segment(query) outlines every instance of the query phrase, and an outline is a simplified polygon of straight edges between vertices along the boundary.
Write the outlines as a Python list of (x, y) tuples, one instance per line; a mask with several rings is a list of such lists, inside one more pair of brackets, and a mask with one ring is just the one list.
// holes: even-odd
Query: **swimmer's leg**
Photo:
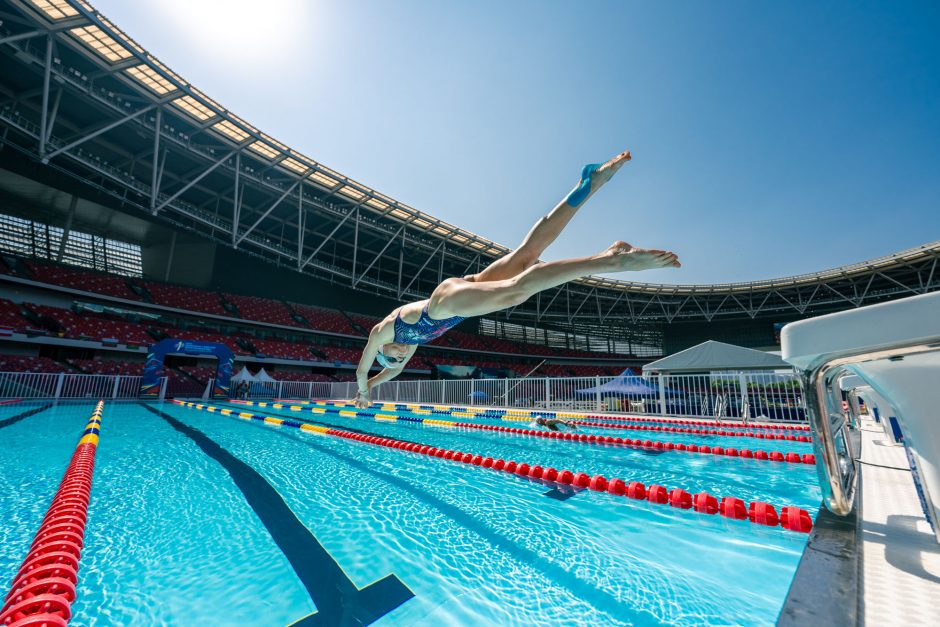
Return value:
[(496, 281), (510, 278), (517, 275), (537, 263), (544, 250), (557, 238), (587, 199), (612, 177), (621, 166), (632, 158), (628, 150), (601, 164), (591, 164), (583, 167), (580, 182), (559, 204), (533, 226), (520, 245), (506, 256), (496, 261), (480, 273), (467, 278), (474, 281)]
[(538, 264), (509, 279), (483, 282), (452, 278), (441, 283), (431, 295), (429, 311), (432, 317), (441, 319), (453, 316), (470, 317), (484, 315), (519, 305), (538, 292), (555, 287), (576, 279), (599, 273), (671, 267), (680, 267), (677, 255), (668, 251), (637, 248), (619, 240), (602, 252), (594, 256)]

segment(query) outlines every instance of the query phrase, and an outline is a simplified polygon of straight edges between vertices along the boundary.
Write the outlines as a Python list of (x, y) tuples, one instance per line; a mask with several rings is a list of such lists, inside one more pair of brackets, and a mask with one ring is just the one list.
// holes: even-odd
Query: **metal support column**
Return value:
[(749, 414), (747, 410), (749, 402), (747, 383), (745, 375), (743, 373), (739, 373), (738, 378), (740, 399), (739, 400), (739, 408), (740, 416), (746, 421)]
[(46, 150), (47, 127), (48, 121), (48, 107), (53, 45), (53, 37), (51, 34), (47, 36), (42, 96), (42, 107), (40, 123), (39, 152), (40, 157), (44, 157)]
[(152, 172), (150, 202), (150, 211), (154, 211), (159, 193), (159, 161), (160, 141), (162, 133), (162, 109), (158, 107), (156, 111), (154, 127), (155, 134), (154, 139), (152, 163)]
[(305, 226), (303, 203), (303, 186), (298, 191), (298, 224), (297, 247), (297, 266), (299, 270), (302, 256), (304, 240)]
[(404, 252), (406, 244), (406, 234), (404, 230), (402, 232), (402, 242), (399, 254), (398, 274), (397, 281), (397, 293), (401, 293), (402, 278), (403, 272), (403, 262)]
[(665, 385), (665, 377), (662, 373), (658, 373), (657, 377), (659, 397), (659, 411), (660, 415), (666, 415), (666, 408)]
[(356, 279), (356, 269), (358, 254), (359, 224), (359, 209), (357, 206), (355, 210), (356, 213), (355, 217), (354, 234), (353, 251), (351, 273), (351, 283), (354, 288), (357, 282)]
[(233, 197), (233, 212), (232, 237), (232, 245), (237, 248), (239, 242), (237, 236), (240, 220), (240, 212), (241, 204), (239, 196), (240, 170), (240, 153), (235, 153), (235, 171)]
[(56, 257), (56, 262), (61, 263), (69, 237), (75, 211), (77, 204), (77, 196), (73, 194), (70, 199), (70, 203), (65, 226), (61, 237)]
[(177, 230), (174, 229), (172, 232), (170, 245), (165, 271), (164, 281), (169, 282), (170, 278), (171, 267), (173, 259), (175, 252), (175, 248), (177, 236)]

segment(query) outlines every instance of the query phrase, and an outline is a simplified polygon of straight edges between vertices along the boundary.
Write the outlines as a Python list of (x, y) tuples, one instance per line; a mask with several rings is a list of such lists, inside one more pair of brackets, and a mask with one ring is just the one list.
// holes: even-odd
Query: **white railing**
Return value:
[[(543, 408), (558, 411), (601, 411), (619, 413), (646, 413), (659, 415), (762, 420), (805, 420), (805, 410), (803, 392), (798, 378), (792, 374), (750, 372), (707, 375), (665, 375), (646, 378), (592, 377), (507, 379), (397, 381), (383, 383), (373, 390), (372, 399), (379, 401), (488, 406)], [(352, 399), (356, 394), (356, 382), (345, 382), (295, 385), (292, 381), (251, 387), (250, 395), (259, 398), (295, 398)]]
[[(757, 420), (805, 420), (804, 394), (798, 378), (791, 373), (723, 373), (712, 375), (664, 375), (645, 378), (594, 377), (395, 381), (383, 383), (373, 390), (373, 400), (380, 401), (486, 406), (539, 408), (557, 411), (600, 411), (620, 413), (645, 413), (670, 416), (741, 418)], [(138, 398), (142, 377), (118, 375), (11, 373), (0, 373), (0, 398), (90, 398), (131, 399)], [(232, 395), (258, 399), (351, 399), (356, 396), (356, 382), (315, 382), (273, 381), (250, 383), (246, 390), (233, 384)]]
[(0, 372), (0, 398), (49, 399), (129, 399), (139, 398), (142, 376), (112, 375), (66, 374)]
[(342, 384), (326, 382), (272, 381), (268, 382), (252, 381), (246, 387), (235, 382), (231, 383), (231, 393), (233, 397), (241, 398), (264, 399), (286, 398), (295, 399), (332, 398), (332, 386)]

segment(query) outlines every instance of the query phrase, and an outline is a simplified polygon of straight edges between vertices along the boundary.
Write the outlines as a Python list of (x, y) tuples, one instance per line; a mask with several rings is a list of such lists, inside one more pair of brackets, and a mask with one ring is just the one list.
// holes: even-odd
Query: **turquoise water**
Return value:
[[(379, 625), (481, 624), (528, 625), (772, 624), (776, 619), (805, 544), (806, 535), (588, 491), (562, 497), (550, 486), (513, 475), (373, 445), (247, 421), (170, 404), (150, 405), (167, 419), (135, 404), (109, 403), (105, 408), (73, 624), (285, 625), (316, 612), (327, 625), (355, 607), (374, 604)], [(216, 406), (317, 423), (517, 461), (742, 498), (817, 510), (820, 501), (813, 466), (573, 443), (514, 435), (230, 405), (219, 402)], [(92, 407), (87, 405), (50, 408), (0, 429), (0, 445), (16, 454), (0, 457), (0, 473), (8, 488), (0, 492), (0, 583), (7, 585), (22, 560)], [(623, 437), (775, 450), (809, 452), (807, 443), (623, 431)], [(284, 542), (278, 521), (296, 523), (309, 537), (300, 543)], [(391, 575), (401, 583), (374, 593), (357, 591)], [(27, 405), (0, 407), (0, 420), (26, 410)], [(302, 573), (310, 569), (323, 576), (305, 580)]]

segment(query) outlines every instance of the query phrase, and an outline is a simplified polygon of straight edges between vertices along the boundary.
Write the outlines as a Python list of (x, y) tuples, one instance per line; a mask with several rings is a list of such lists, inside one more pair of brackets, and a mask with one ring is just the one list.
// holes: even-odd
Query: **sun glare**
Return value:
[(269, 0), (261, 5), (249, 0), (170, 0), (164, 3), (164, 9), (177, 16), (179, 34), (209, 53), (220, 56), (220, 61), (225, 60), (226, 65), (236, 63), (244, 67), (265, 66), (280, 62), (298, 52), (299, 48), (311, 37), (310, 26), (316, 22), (308, 15), (316, 3), (299, 0)]

